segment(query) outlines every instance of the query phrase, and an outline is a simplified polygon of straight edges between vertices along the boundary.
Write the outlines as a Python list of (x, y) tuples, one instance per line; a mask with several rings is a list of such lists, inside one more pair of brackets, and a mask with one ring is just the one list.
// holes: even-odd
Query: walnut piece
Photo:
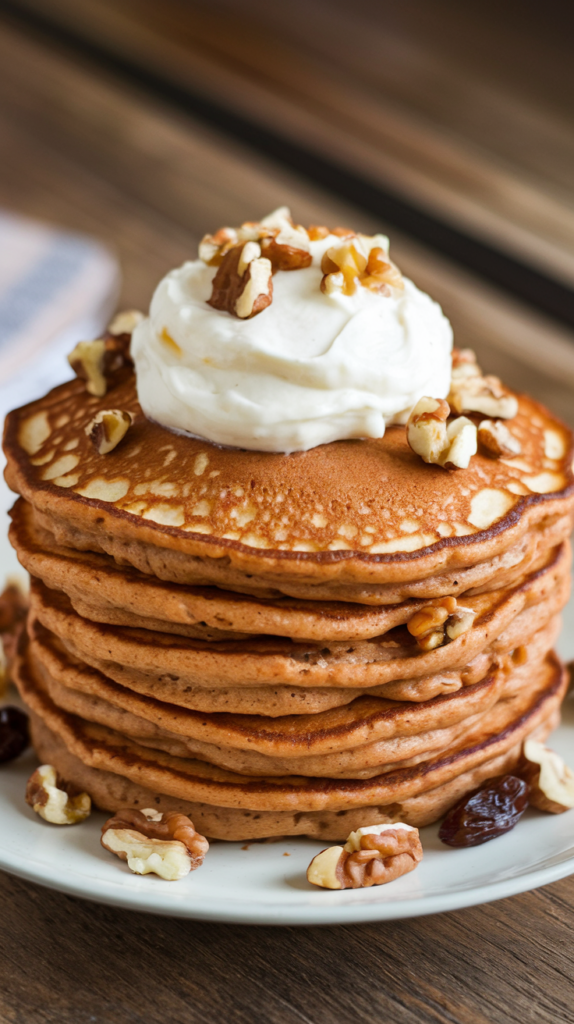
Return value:
[(52, 766), (47, 764), (39, 767), (28, 780), (25, 797), (27, 802), (33, 810), (48, 822), (59, 825), (68, 825), (80, 823), (86, 819), (91, 812), (91, 799), (87, 793), (78, 791), (73, 785), (65, 783), (58, 775)]
[(413, 870), (422, 859), (423, 853), (418, 830), (403, 823), (366, 826), (350, 834), (345, 846), (334, 846), (323, 851), (312, 860), (307, 871), (307, 880), (313, 884), (324, 888), (337, 889), (368, 887), (387, 883)]
[(269, 258), (274, 272), (278, 270), (286, 271), (300, 269), (310, 266), (312, 261), (310, 249), (308, 232), (300, 225), (294, 225), (289, 209), (284, 206), (261, 220), (261, 227), (271, 233), (261, 236), (261, 248), (263, 255)]
[(186, 815), (175, 812), (163, 814), (152, 809), (123, 809), (105, 823), (102, 829), (101, 843), (104, 848), (126, 861), (130, 870), (137, 874), (155, 873), (165, 880), (177, 880), (200, 867), (209, 848), (208, 841), (196, 831), (191, 820)]
[(114, 409), (99, 411), (85, 428), (85, 432), (98, 452), (103, 455), (113, 451), (125, 435), (133, 422), (133, 416), (130, 412)]
[(257, 243), (261, 250), (258, 255), (262, 255), (270, 261), (273, 273), (279, 270), (294, 270), (310, 266), (312, 261), (309, 242), (310, 238), (308, 232), (301, 225), (295, 225), (287, 207), (280, 207), (259, 222), (245, 222), (239, 229), (223, 228), (214, 234), (204, 236), (199, 247), (199, 257), (210, 266), (220, 266), (230, 250), (247, 242)]
[(119, 336), (125, 334), (131, 335), (138, 324), (145, 319), (144, 314), (140, 311), (132, 309), (119, 312), (113, 318), (107, 329), (108, 333), (113, 336)]
[[(109, 328), (105, 337), (89, 341), (79, 342), (68, 356), (68, 362), (78, 377), (86, 381), (86, 391), (97, 397), (104, 397), (114, 374), (125, 367), (133, 364), (130, 353), (131, 333), (126, 330), (112, 333)], [(135, 317), (137, 312), (132, 311), (128, 314), (120, 314), (112, 323), (113, 327), (118, 320), (120, 326), (127, 326), (127, 319), (122, 325), (122, 318)]]
[(104, 339), (97, 339), (92, 341), (79, 342), (68, 356), (68, 362), (78, 377), (86, 381), (86, 389), (92, 396), (103, 397), (107, 392), (107, 382), (104, 372), (106, 347)]
[(482, 376), (482, 372), (477, 362), (476, 355), (472, 349), (459, 349), (454, 347), (452, 351), (452, 366), (451, 379), (457, 381), (472, 377), (478, 377)]
[(449, 404), (445, 400), (428, 397), (423, 397), (417, 402), (408, 419), (406, 427), (408, 443), (412, 450), (426, 462), (448, 469), (467, 468), (471, 457), (477, 452), (477, 428), (470, 420), (463, 416), (456, 417), (447, 424), (450, 411)]
[(241, 246), (233, 246), (222, 259), (212, 283), (212, 293), (208, 302), (213, 308), (224, 311), (243, 319), (251, 318), (261, 312), (271, 304), (273, 292), (271, 261), (259, 255), (260, 249), (258, 244), (251, 241)]
[(407, 625), (408, 632), (417, 639), (417, 643), (422, 650), (429, 651), (441, 646), (447, 640), (455, 640), (472, 626), (476, 613), (471, 609), (458, 605), (457, 599), (452, 596), (431, 601), (412, 616)]
[(357, 286), (360, 285), (389, 296), (392, 288), (401, 289), (405, 286), (399, 269), (388, 258), (388, 238), (382, 235), (368, 236), (352, 233), (345, 233), (338, 244), (329, 248), (322, 258), (321, 267), (323, 274), (320, 291), (329, 296), (340, 294), (351, 295), (355, 293)]
[(530, 738), (525, 741), (521, 760), (517, 772), (530, 786), (529, 803), (538, 809), (552, 813), (562, 813), (574, 807), (574, 774), (561, 757), (542, 743)]
[(499, 420), (483, 420), (478, 427), (478, 442), (490, 457), (497, 458), (505, 457), (512, 458), (521, 453), (521, 444), (504, 423)]
[(515, 417), (518, 411), (518, 402), (515, 396), (506, 391), (497, 377), (493, 376), (474, 376), (459, 378), (452, 378), (448, 402), (456, 413), (479, 413), (490, 418), (499, 419), (511, 419)]
[(455, 640), (469, 630), (473, 625), (476, 613), (473, 609), (459, 605), (458, 604), (456, 609), (450, 616), (446, 623), (446, 632), (447, 636), (451, 641)]

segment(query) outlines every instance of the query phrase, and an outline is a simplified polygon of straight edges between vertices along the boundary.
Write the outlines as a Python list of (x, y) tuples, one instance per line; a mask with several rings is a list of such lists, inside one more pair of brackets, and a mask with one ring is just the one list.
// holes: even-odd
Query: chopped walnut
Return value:
[(337, 889), (368, 887), (387, 883), (413, 870), (422, 859), (423, 853), (417, 829), (402, 823), (378, 825), (361, 828), (350, 834), (345, 846), (334, 846), (323, 851), (312, 860), (307, 871), (308, 882), (324, 888)]
[(236, 246), (230, 249), (224, 257), (213, 280), (211, 298), (207, 301), (213, 308), (224, 311), (243, 319), (251, 318), (261, 312), (271, 304), (273, 291), (271, 262), (267, 259), (256, 255), (259, 245), (253, 242), (248, 242), (241, 246)]
[(517, 772), (530, 786), (529, 803), (538, 809), (552, 813), (562, 813), (574, 807), (574, 774), (561, 757), (541, 743), (531, 738), (525, 741), (521, 760)]
[(227, 228), (221, 228), (213, 235), (208, 234), (203, 237), (199, 245), (199, 258), (208, 265), (213, 266), (218, 266), (229, 249), (236, 245), (238, 241), (237, 232), (235, 229)]
[(307, 230), (310, 241), (314, 241), (321, 240), (327, 237), (331, 233), (328, 227), (321, 225), (310, 225)]
[(475, 425), (465, 417), (459, 416), (446, 425), (450, 410), (446, 400), (423, 397), (415, 406), (408, 419), (406, 428), (408, 445), (427, 463), (437, 465), (448, 469), (467, 468), (471, 457), (477, 452), (477, 433)]
[(125, 334), (131, 335), (138, 324), (146, 318), (141, 311), (131, 309), (123, 311), (115, 315), (108, 327), (108, 333), (113, 336), (119, 336)]
[(209, 848), (208, 841), (196, 831), (190, 819), (185, 815), (174, 812), (163, 814), (151, 809), (137, 810), (124, 808), (102, 826), (102, 846), (126, 862), (130, 870), (137, 874), (154, 873), (167, 880), (178, 880), (201, 865)]
[[(96, 397), (103, 397), (107, 392), (108, 386), (116, 372), (133, 364), (130, 353), (131, 333), (126, 330), (112, 332), (109, 328), (105, 337), (85, 342), (79, 342), (68, 356), (68, 361), (78, 378), (86, 380), (86, 390)], [(118, 320), (120, 326), (127, 327), (127, 318), (122, 325), (122, 317), (136, 317), (136, 312), (132, 311), (128, 314), (120, 314), (112, 323), (113, 327)]]
[(323, 257), (321, 264), (323, 276), (321, 283), (321, 291), (327, 295), (343, 294), (348, 295), (354, 294), (358, 284), (380, 293), (390, 295), (392, 287), (400, 289), (404, 287), (402, 276), (388, 256), (388, 240), (386, 236), (376, 235), (371, 237), (360, 234), (351, 233), (343, 236), (341, 242), (329, 248)]
[(497, 377), (493, 376), (473, 376), (460, 379), (453, 378), (451, 382), (451, 390), (447, 399), (451, 407), (458, 413), (479, 413), (490, 418), (499, 419), (510, 419), (515, 417), (518, 411), (518, 402), (515, 396), (506, 391)]
[(261, 242), (262, 253), (271, 261), (273, 272), (280, 270), (286, 271), (305, 268), (311, 265), (312, 259), (310, 249), (308, 232), (301, 225), (294, 225), (289, 209), (284, 206), (261, 220), (261, 225), (266, 231), (272, 233), (262, 237)]
[(455, 640), (472, 626), (476, 613), (471, 609), (458, 605), (457, 599), (453, 597), (434, 599), (413, 615), (407, 624), (407, 628), (410, 634), (415, 637), (422, 650), (429, 651), (441, 646), (446, 640)]
[(482, 372), (477, 362), (476, 355), (472, 349), (459, 349), (455, 347), (452, 351), (452, 380), (462, 380), (471, 377), (478, 377), (482, 376)]
[(447, 636), (451, 641), (455, 640), (469, 630), (473, 625), (476, 613), (473, 609), (458, 605), (455, 611), (449, 616), (445, 627)]
[(79, 823), (85, 820), (91, 812), (91, 800), (87, 793), (78, 791), (76, 787), (63, 781), (51, 765), (42, 765), (29, 778), (26, 789), (26, 801), (38, 815), (48, 822), (59, 825), (69, 825)]
[(68, 362), (78, 377), (86, 381), (86, 390), (91, 394), (97, 397), (103, 397), (107, 390), (107, 382), (104, 372), (106, 347), (104, 339), (97, 339), (92, 341), (79, 342), (68, 356)]
[(245, 222), (239, 229), (225, 228), (221, 229), (214, 235), (205, 235), (199, 246), (199, 257), (210, 266), (220, 266), (230, 250), (247, 242), (257, 243), (262, 249), (257, 255), (262, 255), (271, 262), (272, 271), (300, 269), (311, 265), (310, 240), (308, 232), (301, 225), (295, 225), (287, 207), (280, 207), (259, 222)]
[(490, 457), (497, 458), (505, 457), (512, 458), (521, 453), (521, 444), (504, 423), (499, 420), (482, 420), (478, 427), (478, 442)]
[(133, 422), (133, 417), (131, 413), (121, 410), (111, 409), (98, 412), (86, 427), (85, 432), (98, 452), (103, 455), (113, 451), (125, 435)]
[(431, 602), (413, 615), (407, 624), (408, 631), (416, 638), (421, 637), (430, 632), (439, 628), (445, 623), (449, 616), (457, 608), (457, 600), (453, 597), (442, 598)]

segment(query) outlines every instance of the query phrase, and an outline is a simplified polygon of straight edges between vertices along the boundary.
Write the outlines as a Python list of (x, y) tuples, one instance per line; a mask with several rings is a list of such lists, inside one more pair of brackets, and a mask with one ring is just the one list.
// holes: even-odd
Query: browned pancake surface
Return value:
[[(343, 441), (288, 455), (226, 450), (199, 440), (176, 435), (145, 419), (137, 402), (133, 375), (128, 375), (102, 399), (91, 398), (78, 380), (60, 386), (44, 398), (8, 415), (5, 434), (9, 483), (42, 512), (78, 532), (78, 546), (90, 547), (87, 535), (120, 539), (130, 562), (130, 544), (146, 545), (210, 563), (225, 564), (243, 574), (252, 570), (279, 580), (284, 576), (313, 581), (333, 579), (371, 582), (419, 578), (494, 557), (548, 516), (570, 515), (573, 491), (571, 434), (534, 401), (523, 396), (512, 428), (522, 445), (521, 457), (510, 460), (474, 456), (467, 470), (451, 473), (423, 463), (407, 446), (404, 427), (392, 427), (381, 441)], [(136, 419), (124, 441), (110, 455), (99, 456), (84, 433), (84, 426), (97, 411), (112, 407), (130, 411)]]
[(448, 752), (411, 767), (397, 769), (369, 779), (310, 778), (298, 775), (256, 778), (235, 773), (197, 760), (181, 758), (143, 746), (103, 726), (90, 723), (57, 708), (29, 663), (26, 638), (23, 636), (14, 670), (15, 680), (25, 703), (57, 733), (71, 752), (89, 766), (119, 773), (153, 791), (164, 792), (181, 799), (250, 810), (338, 810), (405, 799), (441, 785), (481, 764), (510, 750), (557, 711), (566, 689), (566, 673), (556, 657), (548, 654), (543, 669), (530, 686), (506, 700), (506, 713), (498, 716), (494, 727), (487, 722), (474, 734), (470, 744), (464, 740), (450, 748)]

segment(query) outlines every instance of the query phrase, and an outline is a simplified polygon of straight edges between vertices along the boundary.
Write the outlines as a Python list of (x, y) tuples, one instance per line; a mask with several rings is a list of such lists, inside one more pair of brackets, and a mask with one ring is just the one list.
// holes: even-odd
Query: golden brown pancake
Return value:
[[(197, 827), (214, 838), (237, 839), (297, 834), (340, 839), (360, 825), (401, 820), (420, 826), (434, 820), (483, 779), (514, 767), (526, 735), (545, 737), (557, 721), (566, 683), (561, 665), (550, 651), (568, 593), (574, 490), (572, 435), (547, 410), (523, 395), (511, 429), (522, 450), (514, 459), (474, 455), (467, 470), (452, 472), (425, 463), (408, 448), (404, 427), (391, 427), (379, 441), (342, 441), (289, 455), (232, 450), (170, 432), (142, 416), (131, 370), (117, 372), (105, 397), (94, 399), (77, 379), (8, 416), (5, 429), (8, 484), (22, 496), (13, 510), (10, 537), (24, 566), (32, 573), (30, 617), (14, 668), (17, 685), (31, 711), (36, 751), (104, 808), (153, 806), (190, 813)], [(431, 599), (449, 596), (475, 614), (455, 640), (442, 630), (424, 651), (406, 627)], [(115, 450), (101, 456), (83, 430), (96, 413), (112, 407), (131, 413), (134, 423)]]
[[(33, 579), (31, 590), (31, 610), (43, 625), (62, 639), (72, 653), (116, 680), (121, 669), (158, 678), (169, 674), (187, 686), (266, 686), (371, 688), (395, 681), (463, 668), (493, 644), (503, 651), (519, 645), (558, 612), (567, 601), (569, 590), (569, 552), (566, 547), (550, 553), (549, 564), (513, 588), (468, 598), (465, 603), (477, 613), (472, 627), (457, 639), (425, 653), (404, 626), (371, 640), (340, 644), (332, 641), (324, 644), (297, 642), (278, 637), (251, 637), (247, 640), (209, 642), (145, 630), (96, 624), (76, 614), (66, 596)], [(127, 673), (119, 681), (129, 686)]]
[(245, 775), (275, 775), (296, 774), (345, 778), (366, 778), (427, 759), (432, 752), (444, 751), (462, 736), (469, 736), (486, 714), (492, 726), (498, 717), (497, 703), (503, 705), (515, 692), (527, 689), (540, 673), (540, 665), (548, 652), (508, 671), (500, 666), (479, 682), (454, 693), (416, 705), (362, 696), (343, 708), (321, 714), (267, 718), (259, 716), (225, 714), (203, 715), (133, 693), (92, 670), (61, 656), (54, 673), (42, 655), (42, 646), (32, 642), (29, 657), (34, 676), (39, 678), (56, 706), (88, 721), (102, 724), (141, 743), (181, 757), (194, 757)]
[(96, 675), (117, 683), (121, 691), (150, 698), (161, 703), (192, 711), (275, 717), (286, 715), (315, 714), (348, 704), (359, 696), (380, 697), (388, 700), (418, 703), (446, 694), (450, 694), (479, 681), (499, 667), (510, 674), (521, 661), (535, 662), (551, 650), (560, 630), (560, 616), (555, 616), (543, 627), (523, 637), (528, 646), (516, 642), (504, 652), (498, 642), (491, 651), (481, 653), (463, 670), (453, 670), (415, 679), (400, 680), (368, 689), (279, 687), (188, 687), (173, 675), (153, 676), (116, 666), (112, 675), (105, 673), (106, 664), (98, 665), (95, 659), (92, 667), (73, 654), (60, 639), (31, 617), (28, 628), (32, 650), (53, 677), (66, 685), (71, 685), (65, 666), (73, 663), (83, 678), (93, 669)]
[[(117, 773), (88, 766), (70, 752), (58, 735), (50, 730), (42, 719), (31, 712), (32, 741), (41, 761), (52, 764), (64, 779), (73, 779), (80, 790), (89, 792), (96, 807), (106, 811), (116, 811), (124, 807), (143, 808), (154, 807), (163, 812), (175, 811), (189, 815), (200, 830), (211, 839), (240, 841), (289, 835), (336, 841), (346, 839), (350, 831), (369, 825), (403, 821), (420, 828), (438, 819), (466, 793), (472, 791), (486, 779), (513, 770), (520, 755), (521, 743), (456, 777), (449, 782), (411, 798), (389, 804), (375, 805), (343, 810), (298, 812), (278, 811), (253, 812), (182, 800), (166, 794), (153, 791)], [(555, 712), (537, 726), (535, 735), (543, 741), (557, 723), (557, 713)]]
[[(23, 566), (49, 588), (64, 591), (78, 614), (95, 622), (138, 627), (206, 639), (241, 639), (253, 633), (322, 641), (346, 641), (372, 638), (408, 621), (425, 603), (424, 599), (410, 599), (394, 605), (364, 606), (340, 602), (303, 601), (285, 597), (270, 601), (219, 590), (214, 587), (188, 587), (160, 581), (128, 566), (119, 566), (109, 556), (60, 546), (52, 534), (37, 526), (31, 506), (20, 498), (13, 509), (9, 536)], [(521, 582), (526, 573), (542, 568), (549, 560), (548, 549), (530, 545), (527, 558), (496, 573), (496, 590)]]
[[(551, 524), (568, 531), (574, 497), (571, 432), (532, 399), (522, 396), (512, 430), (523, 448), (518, 459), (492, 459), (478, 454), (463, 475), (425, 464), (408, 447), (404, 427), (391, 427), (381, 440), (341, 441), (289, 455), (227, 450), (199, 440), (174, 434), (144, 418), (137, 400), (133, 374), (126, 372), (101, 400), (88, 395), (81, 380), (67, 382), (43, 398), (8, 415), (5, 430), (8, 484), (34, 506), (39, 524), (48, 528), (63, 546), (104, 553), (160, 579), (187, 585), (210, 585), (272, 597), (280, 593), (302, 598), (388, 603), (389, 588), (395, 599), (411, 596), (409, 584), (442, 575), (445, 594), (469, 590), (465, 571), (480, 564), (485, 582), (491, 562)], [(83, 431), (94, 414), (110, 407), (130, 411), (136, 420), (121, 444), (107, 456), (99, 455)]]
[[(378, 814), (386, 813), (387, 820), (406, 820), (410, 800), (432, 792), (419, 808), (419, 824), (430, 813), (429, 822), (454, 801), (462, 785), (476, 784), (476, 769), (485, 768), (488, 774), (495, 774), (494, 765), (516, 761), (523, 738), (539, 729), (542, 735), (556, 723), (556, 714), (566, 687), (566, 674), (555, 657), (549, 654), (532, 684), (500, 703), (495, 723), (484, 723), (473, 735), (470, 743), (464, 739), (444, 753), (411, 767), (397, 769), (369, 779), (331, 779), (296, 776), (255, 778), (231, 772), (197, 760), (177, 757), (142, 745), (106, 727), (87, 722), (58, 708), (33, 672), (23, 643), (16, 662), (15, 677), (23, 699), (49, 730), (42, 741), (42, 729), (34, 732), (41, 757), (55, 733), (68, 752), (88, 767), (121, 776), (155, 794), (165, 794), (193, 806), (207, 804), (212, 808), (225, 808), (225, 828), (220, 831), (213, 815), (207, 833), (225, 838), (278, 834), (277, 825), (281, 821), (280, 834), (317, 834), (308, 818), (302, 831), (298, 826), (301, 814), (345, 811), (376, 807)], [(459, 784), (450, 787), (444, 800), (435, 791), (459, 778)], [(66, 778), (80, 784), (80, 778), (67, 771)], [(264, 815), (270, 811), (274, 820), (264, 821)], [(337, 827), (331, 817), (325, 828)]]

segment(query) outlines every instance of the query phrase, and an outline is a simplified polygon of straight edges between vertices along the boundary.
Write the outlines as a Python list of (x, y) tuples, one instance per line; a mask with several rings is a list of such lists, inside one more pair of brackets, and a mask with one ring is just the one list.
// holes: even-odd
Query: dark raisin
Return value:
[(485, 843), (511, 830), (517, 823), (528, 806), (529, 786), (524, 780), (511, 775), (503, 775), (487, 780), (477, 789), (465, 797), (450, 810), (440, 826), (439, 837), (443, 843), (453, 847), (470, 847)]
[(0, 709), (0, 763), (12, 760), (19, 756), (29, 744), (28, 716), (18, 708), (13, 706), (5, 706)]

